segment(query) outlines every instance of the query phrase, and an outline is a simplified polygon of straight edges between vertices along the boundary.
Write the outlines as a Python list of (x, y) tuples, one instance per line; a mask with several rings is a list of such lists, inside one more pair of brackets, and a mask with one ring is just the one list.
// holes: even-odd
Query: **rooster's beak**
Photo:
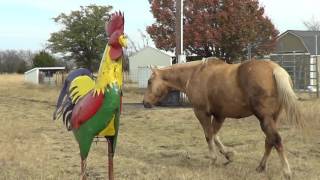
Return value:
[(119, 42), (122, 47), (127, 48), (127, 36), (125, 35), (121, 35), (119, 38)]

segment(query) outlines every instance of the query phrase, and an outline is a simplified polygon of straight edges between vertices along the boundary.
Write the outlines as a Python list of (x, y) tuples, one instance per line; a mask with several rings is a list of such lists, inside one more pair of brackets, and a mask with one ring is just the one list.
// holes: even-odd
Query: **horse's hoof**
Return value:
[(289, 172), (284, 172), (284, 176), (286, 180), (292, 180), (292, 174), (289, 170)]
[(211, 157), (210, 159), (210, 163), (211, 165), (215, 165), (217, 160), (217, 159), (216, 155), (215, 157)]
[(225, 153), (225, 158), (230, 162), (232, 162), (234, 160), (236, 152), (235, 154), (235, 151), (229, 151)]
[(81, 180), (87, 180), (87, 178), (88, 174), (86, 172), (85, 174), (81, 174), (80, 179)]
[(261, 173), (266, 171), (266, 166), (259, 165), (256, 169), (257, 172)]

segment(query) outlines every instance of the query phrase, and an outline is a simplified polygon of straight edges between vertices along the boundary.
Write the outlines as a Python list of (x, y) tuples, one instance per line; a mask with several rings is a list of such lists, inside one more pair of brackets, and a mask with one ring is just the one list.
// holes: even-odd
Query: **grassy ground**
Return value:
[[(226, 161), (220, 154), (216, 166), (211, 166), (207, 155), (208, 151), (202, 130), (191, 109), (187, 108), (159, 108), (145, 111), (138, 103), (142, 101), (141, 91), (128, 84), (125, 88), (124, 99), (125, 104), (121, 120), (121, 125), (117, 150), (115, 158), (115, 179), (146, 180), (160, 179), (169, 180), (202, 179), (207, 180), (244, 179), (248, 180), (265, 179), (271, 179), (275, 180), (282, 179), (281, 166), (276, 151), (272, 152), (267, 172), (259, 174), (255, 170), (263, 153), (264, 147), (264, 136), (255, 117), (251, 117), (238, 120), (228, 119), (220, 132), (220, 136), (225, 145), (233, 148), (237, 153), (234, 162), (225, 165)], [(23, 83), (23, 77), (18, 75), (0, 75), (0, 179), (79, 179), (80, 162), (78, 146), (71, 133), (67, 131), (60, 121), (52, 121), (52, 115), (59, 88), (43, 86), (35, 86)], [(281, 123), (280, 130), (294, 175), (294, 179), (316, 180), (320, 178), (320, 104), (318, 100), (300, 102), (308, 126), (306, 135), (302, 137), (302, 133), (286, 123)], [(106, 179), (107, 169), (106, 143), (93, 144), (88, 161), (89, 179)], [(280, 121), (285, 122), (283, 116)]]

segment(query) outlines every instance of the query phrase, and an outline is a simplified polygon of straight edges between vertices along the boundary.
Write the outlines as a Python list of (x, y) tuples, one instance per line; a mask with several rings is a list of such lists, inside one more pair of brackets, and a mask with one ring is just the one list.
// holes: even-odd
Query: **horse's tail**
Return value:
[(278, 96), (280, 102), (282, 106), (285, 110), (289, 121), (296, 125), (298, 127), (303, 128), (304, 126), (304, 122), (303, 122), (298, 104), (298, 99), (292, 87), (292, 83), (291, 79), (289, 75), (282, 67), (278, 66), (277, 65), (273, 71), (273, 75), (274, 75), (277, 88)]

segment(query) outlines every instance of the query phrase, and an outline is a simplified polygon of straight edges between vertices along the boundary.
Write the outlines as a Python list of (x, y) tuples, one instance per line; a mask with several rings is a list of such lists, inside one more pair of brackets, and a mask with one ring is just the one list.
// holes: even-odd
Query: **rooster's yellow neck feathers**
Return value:
[(113, 86), (114, 84), (118, 85), (121, 90), (122, 84), (122, 57), (120, 57), (121, 59), (115, 61), (110, 59), (110, 47), (111, 46), (107, 45), (104, 52), (102, 60), (100, 64), (100, 65), (97, 78), (95, 84), (94, 89), (94, 93), (98, 95), (101, 93), (104, 93), (105, 90), (107, 85)]

